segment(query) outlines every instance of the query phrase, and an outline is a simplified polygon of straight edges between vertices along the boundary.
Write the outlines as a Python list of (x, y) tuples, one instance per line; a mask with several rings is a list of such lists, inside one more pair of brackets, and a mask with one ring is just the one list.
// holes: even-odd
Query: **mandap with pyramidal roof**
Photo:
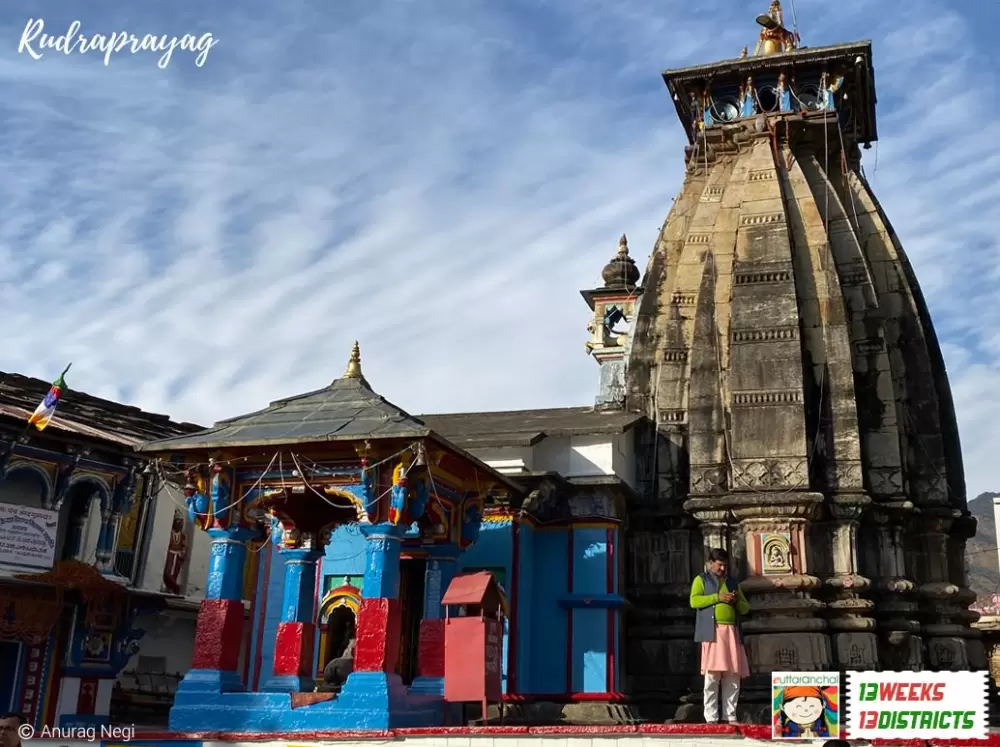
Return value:
[[(185, 497), (191, 520), (213, 538), (206, 597), (199, 612), (192, 668), (179, 684), (170, 718), (171, 729), (186, 731), (306, 731), (435, 725), (443, 723), (443, 595), (456, 571), (456, 559), (478, 539), (485, 501), (521, 488), (374, 392), (362, 374), (357, 342), (345, 375), (322, 389), (272, 403), (262, 411), (224, 421), (199, 433), (148, 443), (141, 449), (186, 469)], [(266, 637), (268, 661), (249, 688), (240, 661), (245, 638), (242, 587), (249, 542), (266, 534), (269, 563), (263, 573), (263, 599), (254, 620), (255, 651), (246, 653), (260, 662)], [(329, 590), (317, 588), (321, 559), (352, 561), (324, 612), (343, 609), (328, 634), (319, 637), (315, 617)], [(315, 666), (320, 650), (337, 646), (327, 687), (316, 688)], [(403, 682), (398, 664), (413, 659), (422, 676)], [(417, 590), (407, 567), (418, 558), (421, 571)]]

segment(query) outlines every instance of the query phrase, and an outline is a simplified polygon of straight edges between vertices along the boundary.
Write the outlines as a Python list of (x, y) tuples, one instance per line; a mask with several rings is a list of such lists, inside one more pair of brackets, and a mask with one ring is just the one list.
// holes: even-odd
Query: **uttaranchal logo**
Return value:
[(837, 739), (840, 733), (840, 674), (835, 672), (780, 672), (772, 674), (772, 740), (812, 740), (822, 738)]

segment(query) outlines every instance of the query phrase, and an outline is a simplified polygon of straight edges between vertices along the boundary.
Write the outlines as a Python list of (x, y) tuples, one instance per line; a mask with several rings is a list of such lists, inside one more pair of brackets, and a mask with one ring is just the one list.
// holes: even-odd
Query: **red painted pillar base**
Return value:
[(418, 650), (418, 677), (444, 678), (444, 641), (445, 619), (425, 619), (420, 622)]
[(314, 655), (315, 627), (314, 623), (296, 622), (282, 622), (278, 625), (275, 645), (274, 676), (308, 677), (312, 671)]
[(361, 602), (358, 615), (356, 645), (353, 672), (393, 672), (398, 661), (401, 633), (400, 603), (398, 599), (374, 598), (363, 598)]
[(226, 671), (236, 671), (238, 667), (245, 610), (242, 601), (230, 600), (206, 600), (201, 602), (198, 616), (192, 665), (193, 669), (216, 669)]
[(178, 692), (215, 692), (244, 690), (244, 685), (238, 671), (241, 644), (243, 639), (242, 632), (245, 613), (243, 603), (237, 600), (207, 599), (201, 602), (197, 621), (192, 666), (178, 687)]

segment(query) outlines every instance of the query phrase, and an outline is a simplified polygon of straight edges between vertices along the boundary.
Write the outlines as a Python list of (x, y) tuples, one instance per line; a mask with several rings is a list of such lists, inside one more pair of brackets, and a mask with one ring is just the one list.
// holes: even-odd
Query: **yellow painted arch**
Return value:
[(338, 607), (344, 606), (348, 608), (357, 616), (360, 607), (361, 595), (360, 590), (353, 586), (345, 585), (329, 591), (324, 597), (320, 606), (320, 620), (325, 621), (334, 609)]

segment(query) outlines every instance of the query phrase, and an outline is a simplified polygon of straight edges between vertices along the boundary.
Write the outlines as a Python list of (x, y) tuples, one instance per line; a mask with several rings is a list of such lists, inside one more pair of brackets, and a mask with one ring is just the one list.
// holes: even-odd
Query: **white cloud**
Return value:
[[(341, 373), (353, 338), (361, 339), (365, 373), (380, 392), (413, 412), (573, 405), (592, 401), (598, 372), (583, 350), (588, 311), (576, 291), (594, 284), (623, 230), (641, 266), (682, 179), (682, 135), (659, 70), (734, 56), (755, 38), (754, 16), (765, 3), (635, 1), (558, 0), (520, 5), (481, 2), (433, 4), (395, 1), (367, 7), (347, 3), (324, 13), (297, 3), (241, 16), (193, 4), (183, 12), (221, 39), (202, 70), (180, 55), (162, 72), (152, 56), (115, 59), (0, 56), (0, 79), (11, 92), (0, 104), (0, 313), (4, 321), (3, 368), (49, 378), (73, 359), (70, 385), (198, 422), (239, 414), (274, 399), (318, 387)], [(1000, 267), (994, 223), (1000, 160), (993, 152), (997, 93), (979, 57), (973, 21), (945, 3), (915, 3), (902, 18), (875, 16), (872, 2), (798, 2), (797, 15), (807, 43), (816, 45), (872, 36), (881, 97), (879, 166), (868, 150), (865, 167), (921, 277), (946, 347), (961, 423), (970, 493), (997, 487), (989, 459), (1000, 443), (990, 426), (999, 420), (997, 311), (986, 282)], [(130, 25), (142, 33), (166, 19), (97, 17), (81, 18), (86, 31)], [(17, 39), (19, 20), (0, 32), (0, 38)]]

